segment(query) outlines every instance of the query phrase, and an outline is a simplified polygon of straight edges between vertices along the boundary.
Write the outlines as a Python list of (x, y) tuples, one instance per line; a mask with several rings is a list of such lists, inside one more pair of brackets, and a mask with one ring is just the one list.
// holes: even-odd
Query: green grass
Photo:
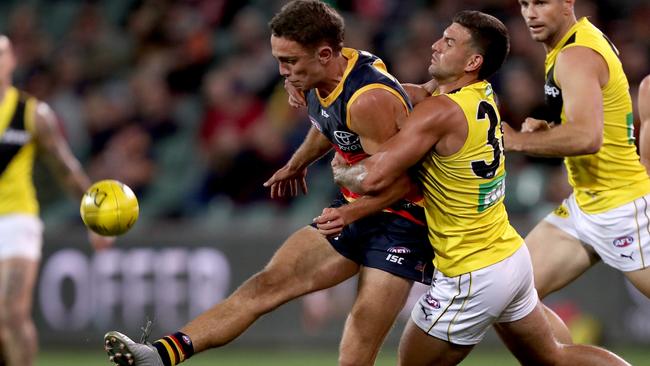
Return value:
[[(244, 366), (253, 365), (276, 366), (324, 366), (336, 365), (337, 357), (335, 352), (318, 350), (292, 350), (228, 349), (212, 350), (194, 357), (183, 365), (192, 366)], [(43, 350), (39, 356), (36, 366), (105, 366), (110, 365), (102, 351), (63, 351)], [(465, 366), (489, 366), (494, 365), (503, 366), (518, 365), (515, 359), (506, 352), (502, 346), (496, 346), (493, 350), (487, 347), (483, 347), (472, 352), (468, 358), (461, 364)], [(638, 348), (614, 349), (615, 351), (634, 366), (650, 366), (650, 348)], [(383, 352), (375, 365), (380, 366), (394, 366), (396, 362), (396, 356), (394, 352)]]

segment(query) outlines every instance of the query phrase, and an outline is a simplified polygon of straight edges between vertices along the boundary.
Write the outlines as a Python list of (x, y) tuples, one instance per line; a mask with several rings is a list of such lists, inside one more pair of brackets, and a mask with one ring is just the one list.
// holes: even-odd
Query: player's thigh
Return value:
[(541, 302), (538, 303), (534, 310), (521, 319), (511, 322), (499, 323), (495, 324), (495, 328), (501, 338), (516, 358), (523, 364), (551, 364), (557, 355), (558, 347), (549, 324), (545, 315)]
[(395, 319), (404, 306), (409, 295), (413, 283), (412, 281), (378, 269), (366, 267), (362, 267), (359, 277), (359, 281), (357, 297), (351, 311), (351, 315), (355, 320), (358, 326), (362, 326), (368, 330), (373, 329), (374, 333), (378, 333), (379, 335), (386, 334), (391, 327)]
[(578, 277), (598, 261), (598, 257), (578, 239), (552, 224), (543, 220), (526, 236), (525, 241), (530, 252), (534, 273), (535, 286), (541, 298), (565, 286)]
[(403, 366), (435, 365), (439, 366), (452, 365), (456, 365), (462, 361), (469, 353), (473, 349), (474, 345), (456, 345), (431, 336), (426, 333), (411, 320), (409, 320), (401, 337), (398, 352), (398, 365)]
[(24, 316), (28, 315), (32, 304), (32, 295), (38, 271), (38, 261), (29, 258), (17, 257), (0, 260), (0, 320), (7, 316)]
[(650, 267), (648, 267), (643, 269), (629, 272), (624, 272), (626, 277), (636, 288), (648, 298), (650, 298)]
[(308, 226), (297, 231), (288, 238), (275, 253), (263, 271), (268, 277), (273, 277), (276, 281), (283, 282), (285, 287), (295, 284), (297, 286), (304, 287), (304, 291), (310, 292), (333, 286), (352, 276), (358, 272), (359, 267), (357, 263), (344, 257), (336, 251), (325, 237), (312, 227)]

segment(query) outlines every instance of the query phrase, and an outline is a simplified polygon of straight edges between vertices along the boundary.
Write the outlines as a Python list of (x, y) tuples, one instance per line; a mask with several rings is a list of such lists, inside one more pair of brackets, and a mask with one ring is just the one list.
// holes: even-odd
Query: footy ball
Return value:
[(86, 227), (99, 234), (105, 236), (114, 236), (124, 234), (134, 225), (138, 218), (139, 214), (139, 207), (137, 199), (134, 193), (127, 185), (115, 180), (103, 180), (95, 183), (86, 191), (81, 201), (80, 210), (81, 217)]

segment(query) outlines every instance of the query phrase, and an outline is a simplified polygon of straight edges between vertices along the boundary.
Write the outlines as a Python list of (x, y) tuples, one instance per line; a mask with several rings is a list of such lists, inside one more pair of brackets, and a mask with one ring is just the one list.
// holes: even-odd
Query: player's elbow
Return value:
[(599, 152), (602, 146), (603, 142), (603, 135), (601, 130), (600, 133), (590, 134), (586, 135), (582, 140), (580, 145), (580, 149), (579, 154), (594, 154)]

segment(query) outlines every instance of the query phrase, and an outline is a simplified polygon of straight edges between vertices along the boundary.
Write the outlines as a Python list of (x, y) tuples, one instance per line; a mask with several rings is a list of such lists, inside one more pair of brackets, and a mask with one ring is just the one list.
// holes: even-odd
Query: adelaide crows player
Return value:
[[(250, 278), (229, 297), (193, 320), (180, 330), (149, 345), (137, 344), (121, 333), (112, 331), (106, 334), (105, 345), (111, 361), (123, 365), (174, 366), (198, 352), (224, 345), (239, 336), (260, 317), (296, 297), (333, 286), (355, 275), (359, 275), (358, 293), (345, 325), (340, 346), (339, 364), (344, 365), (372, 365), (387, 334), (404, 304), (414, 281), (430, 283), (432, 272), (432, 250), (428, 242), (421, 198), (407, 176), (403, 174), (400, 180), (376, 196), (361, 197), (345, 188), (332, 206), (347, 212), (350, 219), (340, 235), (327, 237), (318, 231), (315, 224), (299, 229), (284, 242), (264, 269)], [(365, 158), (398, 130), (399, 124), (409, 113), (411, 105), (406, 92), (387, 71), (382, 61), (370, 53), (343, 47), (343, 19), (332, 8), (320, 1), (300, 0), (287, 4), (270, 22), (272, 51), (279, 64), (279, 73), (294, 87), (305, 92), (312, 126), (303, 143), (284, 167), (279, 170), (264, 184), (271, 188), (271, 196), (294, 195), (307, 189), (305, 179), (307, 167), (333, 149), (337, 151), (337, 158), (352, 165)], [(379, 212), (359, 220), (355, 219), (372, 212)]]

